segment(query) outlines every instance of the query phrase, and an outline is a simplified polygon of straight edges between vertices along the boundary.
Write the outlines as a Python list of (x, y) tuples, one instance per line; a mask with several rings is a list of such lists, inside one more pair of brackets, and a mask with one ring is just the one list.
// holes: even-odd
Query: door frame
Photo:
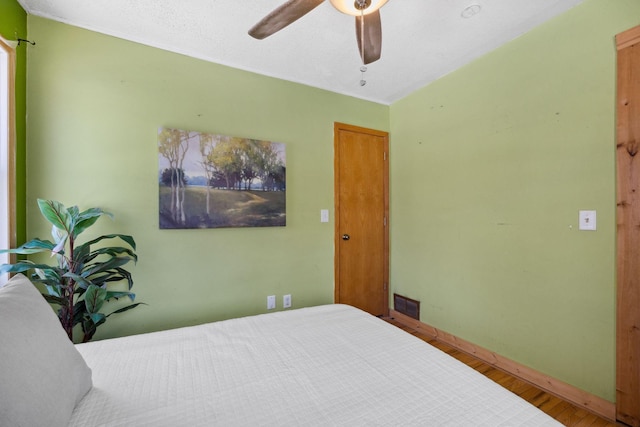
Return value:
[[(637, 304), (640, 299), (640, 249), (640, 230), (637, 226), (637, 219), (640, 215), (640, 195), (636, 191), (639, 170), (640, 166), (634, 158), (638, 149), (635, 138), (640, 127), (640, 121), (637, 117), (637, 112), (640, 108), (640, 90), (631, 83), (631, 63), (640, 64), (640, 55), (636, 52), (640, 45), (640, 25), (617, 35), (616, 40), (617, 55), (616, 138), (616, 199), (617, 204), (616, 257), (617, 271), (616, 302), (616, 416), (617, 420), (632, 426), (640, 426), (640, 377), (636, 368), (640, 360), (640, 334), (637, 326), (640, 322), (640, 313)], [(640, 74), (640, 70), (636, 70), (636, 76)]]
[(339, 140), (338, 137), (341, 130), (360, 133), (384, 138), (383, 180), (384, 202), (384, 264), (383, 268), (384, 306), (384, 316), (388, 316), (389, 310), (389, 246), (389, 146), (389, 136), (388, 132), (381, 131), (347, 124), (338, 122), (334, 122), (334, 216), (335, 220), (334, 233), (334, 303), (340, 303), (340, 274), (339, 270), (340, 250), (340, 241), (342, 237), (340, 231), (340, 201), (338, 195), (338, 188), (340, 188), (339, 163), (340, 159), (338, 145)]

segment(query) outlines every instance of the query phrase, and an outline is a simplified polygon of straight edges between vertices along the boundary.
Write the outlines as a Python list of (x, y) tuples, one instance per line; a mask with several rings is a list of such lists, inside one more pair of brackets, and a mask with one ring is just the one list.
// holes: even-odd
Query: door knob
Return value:
[(349, 240), (350, 240), (350, 236), (347, 234), (343, 234), (342, 239), (346, 241)]

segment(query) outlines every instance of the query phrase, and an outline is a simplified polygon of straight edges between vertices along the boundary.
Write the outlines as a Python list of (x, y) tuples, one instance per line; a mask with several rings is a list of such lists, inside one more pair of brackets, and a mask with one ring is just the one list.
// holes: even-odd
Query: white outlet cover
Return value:
[(276, 307), (276, 296), (274, 295), (272, 295), (267, 297), (267, 309), (275, 309)]
[(289, 294), (283, 296), (283, 308), (290, 308), (291, 306), (291, 295)]
[(579, 230), (595, 231), (597, 222), (596, 219), (596, 210), (580, 210), (579, 213)]

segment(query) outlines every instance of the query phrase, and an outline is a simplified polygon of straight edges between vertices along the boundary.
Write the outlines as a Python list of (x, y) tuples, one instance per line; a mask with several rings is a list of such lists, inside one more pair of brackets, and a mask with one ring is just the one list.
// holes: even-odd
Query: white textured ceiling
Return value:
[[(364, 77), (367, 83), (361, 87), (360, 59), (357, 48), (354, 18), (340, 13), (327, 1), (288, 27), (260, 42), (247, 35), (248, 29), (286, 0), (18, 0), (28, 13), (129, 40), (213, 62), (384, 104), (390, 104), (578, 4), (584, 0), (391, 0), (380, 10), (383, 34), (381, 59), (369, 65)], [(470, 18), (462, 18), (463, 10), (472, 5), (480, 5), (481, 12)]]

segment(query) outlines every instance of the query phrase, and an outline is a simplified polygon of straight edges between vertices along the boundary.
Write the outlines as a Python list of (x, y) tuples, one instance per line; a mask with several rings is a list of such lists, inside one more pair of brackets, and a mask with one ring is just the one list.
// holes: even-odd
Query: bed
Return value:
[[(350, 306), (335, 304), (272, 313), (165, 331), (75, 345), (56, 343), (75, 356), (57, 355), (73, 361), (74, 372), (80, 369), (79, 388), (59, 424), (72, 427), (105, 426), (499, 426), (560, 426), (557, 422), (533, 406), (465, 365), (426, 343), (386, 322)], [(10, 281), (8, 287), (44, 301), (24, 276), (18, 286)], [(0, 417), (17, 416), (5, 408), (9, 393), (0, 383)], [(1, 358), (12, 358), (6, 350), (0, 350), (0, 370), (21, 369), (9, 367)], [(7, 310), (6, 298), (3, 287), (0, 291), (0, 313)], [(42, 388), (46, 379), (36, 378), (33, 387)], [(27, 363), (23, 357), (14, 358), (17, 365)], [(47, 304), (30, 304), (36, 306), (51, 311)], [(58, 398), (69, 391), (57, 388)], [(50, 369), (58, 362), (49, 360)], [(25, 394), (33, 398), (34, 389)]]

